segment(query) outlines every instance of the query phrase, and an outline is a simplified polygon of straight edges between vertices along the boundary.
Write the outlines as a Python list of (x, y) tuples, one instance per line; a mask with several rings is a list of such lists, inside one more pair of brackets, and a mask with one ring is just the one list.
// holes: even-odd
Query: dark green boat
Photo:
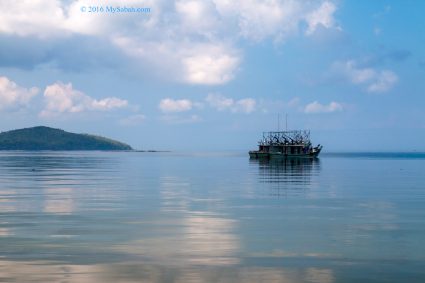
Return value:
[(295, 130), (291, 131), (263, 132), (263, 138), (258, 142), (259, 150), (249, 151), (250, 158), (257, 159), (275, 159), (298, 158), (316, 158), (321, 151), (322, 147), (320, 144), (314, 147), (312, 145), (310, 138), (310, 130)]

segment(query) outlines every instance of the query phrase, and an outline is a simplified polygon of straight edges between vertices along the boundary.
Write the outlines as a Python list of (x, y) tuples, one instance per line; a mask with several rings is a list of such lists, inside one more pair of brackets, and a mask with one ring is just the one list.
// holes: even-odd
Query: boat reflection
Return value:
[(250, 165), (258, 168), (258, 178), (260, 183), (267, 183), (273, 190), (272, 194), (281, 195), (290, 192), (301, 192), (312, 187), (314, 177), (318, 175), (320, 171), (320, 160), (316, 158), (296, 158), (292, 159), (250, 159)]

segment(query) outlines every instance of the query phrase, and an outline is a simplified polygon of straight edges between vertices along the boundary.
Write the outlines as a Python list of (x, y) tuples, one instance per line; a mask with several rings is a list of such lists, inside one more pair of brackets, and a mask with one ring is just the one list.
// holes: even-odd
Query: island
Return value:
[(43, 126), (34, 127), (14, 130), (0, 133), (0, 150), (115, 150), (132, 150), (132, 147), (127, 144), (114, 140), (100, 136), (87, 134), (78, 134), (64, 131), (64, 130)]

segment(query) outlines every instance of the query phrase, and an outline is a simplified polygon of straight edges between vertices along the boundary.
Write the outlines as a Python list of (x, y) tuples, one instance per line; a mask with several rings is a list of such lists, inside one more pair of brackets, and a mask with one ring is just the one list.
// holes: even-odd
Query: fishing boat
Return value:
[(258, 143), (258, 150), (249, 151), (250, 158), (255, 159), (275, 159), (298, 158), (316, 158), (319, 154), (322, 148), (320, 144), (314, 147), (310, 140), (310, 130), (292, 130), (290, 131), (281, 131), (263, 132), (263, 137)]

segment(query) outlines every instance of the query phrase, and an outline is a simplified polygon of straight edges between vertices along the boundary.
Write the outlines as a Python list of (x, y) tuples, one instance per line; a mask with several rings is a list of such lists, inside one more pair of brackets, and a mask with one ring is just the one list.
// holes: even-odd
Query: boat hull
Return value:
[(266, 152), (254, 151), (249, 151), (249, 154), (250, 158), (255, 159), (269, 159), (270, 155), (270, 154)]
[(249, 155), (251, 159), (282, 159), (303, 158), (317, 158), (320, 153), (321, 149), (320, 147), (319, 149), (312, 151), (308, 153), (294, 154), (290, 154), (279, 152), (271, 152), (253, 151), (249, 151)]
[(311, 152), (313, 153), (303, 154), (293, 154), (275, 153), (270, 153), (270, 159), (282, 159), (299, 158), (317, 158), (319, 154), (319, 152), (314, 152), (316, 153)]

